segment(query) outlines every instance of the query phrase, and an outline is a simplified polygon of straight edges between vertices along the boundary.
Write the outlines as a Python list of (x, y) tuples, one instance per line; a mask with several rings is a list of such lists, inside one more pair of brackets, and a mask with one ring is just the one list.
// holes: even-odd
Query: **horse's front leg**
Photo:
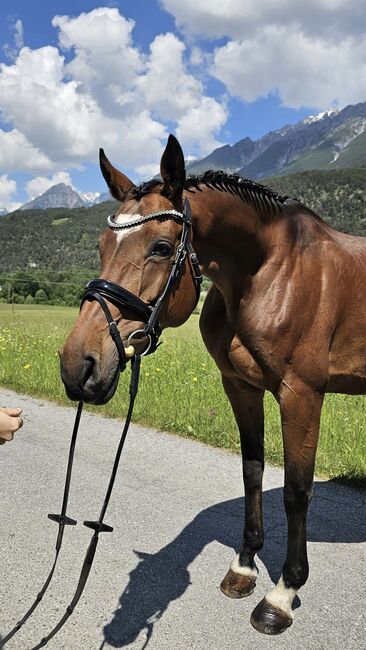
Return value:
[(293, 377), (282, 382), (278, 396), (280, 403), (284, 448), (285, 471), (284, 502), (288, 524), (288, 537), (287, 556), (279, 582), (254, 609), (251, 618), (252, 625), (261, 632), (268, 634), (277, 634), (282, 632), (293, 623), (292, 603), (299, 588), (305, 584), (309, 572), (306, 543), (306, 523), (308, 507), (311, 498), (315, 459), (319, 430), (320, 418), (323, 396), (298, 379)]
[(239, 554), (232, 562), (228, 571), (220, 586), (222, 592), (226, 595), (233, 598), (239, 598), (250, 595), (254, 589), (258, 573), (254, 563), (254, 555), (263, 547), (262, 492), (262, 480), (264, 464), (263, 441), (264, 426), (263, 409), (263, 392), (254, 388), (240, 380), (223, 376), (223, 385), (231, 404), (240, 434), (243, 465), (243, 475), (245, 491), (245, 517), (243, 538)]

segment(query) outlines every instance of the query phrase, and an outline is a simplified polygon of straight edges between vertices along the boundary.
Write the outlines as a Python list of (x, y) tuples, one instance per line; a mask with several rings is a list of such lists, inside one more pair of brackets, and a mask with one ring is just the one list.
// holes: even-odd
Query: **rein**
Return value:
[[(123, 448), (130, 424), (139, 383), (141, 356), (154, 352), (158, 346), (158, 340), (162, 330), (158, 319), (166, 299), (179, 276), (184, 262), (188, 254), (193, 271), (193, 276), (196, 292), (196, 305), (199, 298), (202, 279), (198, 261), (189, 239), (191, 223), (191, 212), (189, 202), (186, 198), (183, 213), (173, 210), (155, 212), (141, 217), (134, 221), (123, 224), (117, 224), (112, 217), (108, 217), (108, 225), (115, 230), (129, 228), (154, 219), (171, 218), (183, 224), (180, 242), (176, 250), (175, 257), (166, 285), (153, 306), (146, 303), (123, 287), (103, 279), (96, 279), (88, 282), (82, 297), (81, 308), (85, 301), (97, 300), (103, 311), (109, 325), (109, 330), (118, 352), (120, 371), (126, 368), (127, 359), (125, 349), (116, 322), (113, 318), (105, 299), (120, 308), (127, 308), (136, 313), (145, 324), (143, 329), (137, 330), (130, 335), (127, 344), (138, 332), (146, 335), (149, 340), (148, 346), (141, 355), (134, 354), (131, 359), (131, 374), (129, 391), (130, 399), (128, 411), (117, 450), (108, 486), (98, 520), (94, 521), (83, 521), (84, 525), (94, 531), (86, 553), (74, 595), (63, 616), (47, 635), (30, 650), (38, 650), (46, 645), (50, 639), (54, 637), (72, 614), (83, 593), (93, 562), (99, 539), (99, 533), (113, 531), (112, 527), (103, 522), (112, 492)], [(33, 603), (21, 619), (0, 642), (0, 649), (17, 633), (37, 608), (48, 588), (54, 574), (62, 544), (65, 525), (76, 525), (77, 521), (67, 516), (67, 509), (76, 442), (84, 401), (79, 401), (70, 444), (62, 505), (60, 514), (49, 514), (48, 518), (59, 524), (56, 543), (54, 562), (44, 584)]]

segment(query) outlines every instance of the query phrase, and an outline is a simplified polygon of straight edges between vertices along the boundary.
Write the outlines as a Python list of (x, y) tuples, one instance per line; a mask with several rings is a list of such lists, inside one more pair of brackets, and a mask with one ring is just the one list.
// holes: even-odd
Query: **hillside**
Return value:
[(319, 169), (330, 170), (345, 168), (366, 164), (366, 102), (350, 105), (341, 110), (331, 109), (318, 115), (308, 117), (293, 125), (287, 125), (278, 130), (269, 132), (256, 141), (247, 137), (232, 145), (223, 145), (204, 158), (190, 163), (188, 167), (189, 173), (199, 174), (208, 169), (222, 169), (230, 173), (237, 172), (245, 178), (262, 179), (272, 175), (279, 175)]
[(101, 231), (106, 225), (106, 217), (115, 211), (116, 205), (114, 201), (109, 201), (87, 208), (83, 207), (70, 209), (62, 208), (27, 210), (18, 211), (0, 218), (0, 239), (2, 243), (2, 253), (0, 257), (0, 271), (9, 271), (21, 268), (52, 270), (63, 270), (69, 268), (82, 268), (97, 269), (99, 265), (99, 256), (97, 246), (98, 237)]
[(349, 169), (329, 171), (309, 171), (287, 176), (273, 177), (267, 179), (263, 182), (281, 194), (290, 196), (299, 199), (335, 228), (344, 232), (366, 236), (366, 166)]
[[(0, 259), (0, 271), (7, 272), (18, 269), (51, 270), (63, 271), (70, 268), (89, 269), (99, 269), (99, 259), (97, 244), (98, 235), (106, 225), (106, 216), (116, 210), (116, 203), (112, 201), (95, 205), (89, 208), (77, 208), (71, 209), (61, 208), (42, 210), (20, 211), (1, 217), (0, 222), (0, 239), (2, 243), (2, 253)], [(339, 229), (350, 233), (366, 235), (366, 167), (360, 167), (349, 170), (319, 171), (305, 172), (288, 176), (273, 177), (263, 181), (280, 193), (300, 199), (326, 220)]]

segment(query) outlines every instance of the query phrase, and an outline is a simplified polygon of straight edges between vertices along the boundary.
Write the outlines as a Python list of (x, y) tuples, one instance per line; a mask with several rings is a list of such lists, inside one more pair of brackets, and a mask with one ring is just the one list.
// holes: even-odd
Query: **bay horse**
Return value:
[[(234, 599), (253, 593), (257, 575), (255, 555), (263, 547), (262, 493), (264, 421), (263, 398), (265, 390), (272, 392), (279, 404), (282, 424), (285, 469), (284, 502), (288, 525), (287, 555), (280, 580), (252, 611), (251, 622), (258, 631), (268, 634), (280, 634), (293, 623), (292, 603), (299, 588), (305, 584), (309, 572), (306, 545), (306, 521), (311, 494), (322, 404), (325, 392), (366, 394), (366, 239), (339, 233), (297, 200), (281, 196), (260, 184), (221, 172), (211, 172), (187, 178), (182, 149), (174, 136), (170, 136), (161, 160), (161, 181), (156, 179), (137, 186), (110, 163), (102, 149), (100, 153), (101, 170), (113, 197), (121, 203), (109, 227), (100, 235), (101, 277), (126, 288), (148, 304), (154, 305), (167, 281), (181, 237), (182, 225), (173, 218), (176, 213), (182, 214), (183, 202), (188, 197), (192, 213), (192, 243), (202, 271), (212, 282), (201, 313), (200, 328), (205, 345), (218, 366), (240, 433), (245, 494), (245, 516), (243, 537), (240, 548), (221, 584), (222, 593)], [(113, 396), (119, 377), (118, 355), (99, 303), (86, 301), (61, 352), (61, 375), (70, 398), (97, 404), (105, 403)], [(189, 317), (196, 303), (194, 270), (188, 255), (180, 276), (160, 315), (161, 328), (179, 326)], [(135, 313), (107, 302), (126, 348), (130, 350), (130, 335), (143, 327)], [(143, 334), (134, 341), (132, 351), (143, 352), (148, 344)]]

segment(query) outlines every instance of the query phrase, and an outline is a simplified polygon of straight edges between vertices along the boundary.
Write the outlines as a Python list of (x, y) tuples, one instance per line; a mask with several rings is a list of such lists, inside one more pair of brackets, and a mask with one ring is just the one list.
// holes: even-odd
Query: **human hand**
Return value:
[(19, 414), (23, 413), (21, 408), (10, 408), (0, 407), (0, 444), (3, 444), (7, 441), (11, 441), (16, 431), (23, 426), (23, 421)]

